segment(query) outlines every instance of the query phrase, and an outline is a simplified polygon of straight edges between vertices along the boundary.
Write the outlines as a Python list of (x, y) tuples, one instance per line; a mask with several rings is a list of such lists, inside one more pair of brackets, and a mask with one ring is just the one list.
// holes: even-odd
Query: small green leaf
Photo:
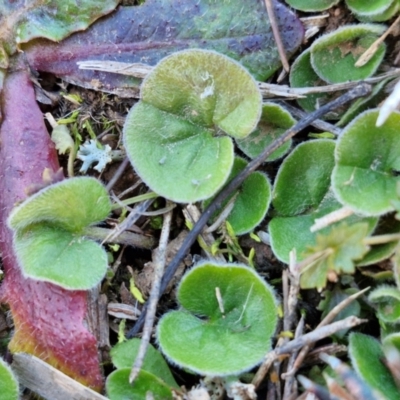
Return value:
[(99, 283), (106, 273), (107, 265), (107, 254), (101, 246), (94, 242), (69, 232), (55, 225), (42, 223), (30, 225), (16, 232), (14, 239), (14, 247), (24, 275), (34, 279), (51, 282), (70, 290), (89, 290)]
[[(153, 346), (149, 345), (141, 369), (150, 373), (156, 376), (172, 387), (179, 387), (176, 382), (167, 364), (162, 356)], [(141, 341), (140, 339), (135, 338), (118, 344), (112, 348), (110, 353), (112, 358), (113, 363), (117, 369), (132, 368), (134, 362), (138, 353)]]
[(11, 369), (5, 362), (1, 357), (0, 360), (0, 388), (1, 398), (5, 400), (19, 400), (19, 390), (18, 383)]
[(243, 138), (252, 132), (256, 126), (261, 114), (261, 96), (256, 83), (249, 73), (237, 63), (225, 56), (211, 51), (199, 50), (188, 50), (173, 54), (163, 59), (148, 76), (143, 83), (141, 91), (142, 101), (135, 105), (128, 114), (124, 128), (124, 143), (129, 157), (137, 172), (148, 186), (157, 193), (176, 202), (193, 202), (211, 197), (220, 189), (227, 179), (233, 164), (233, 142), (224, 133), (236, 138)]
[(334, 154), (335, 142), (331, 140), (320, 139), (305, 142), (297, 146), (288, 157), (286, 157), (278, 171), (273, 190), (273, 198), (272, 203), (279, 216), (290, 216), (299, 215), (308, 210), (317, 208), (325, 196), (330, 186), (330, 177), (332, 169), (334, 165)]
[(370, 336), (359, 333), (351, 333), (349, 340), (349, 353), (353, 367), (361, 378), (382, 396), (382, 398), (389, 400), (398, 400), (400, 397), (400, 393), (390, 372), (382, 361), (384, 358), (384, 354), (381, 345), (377, 340)]
[(355, 64), (358, 59), (383, 32), (385, 28), (383, 26), (372, 24), (359, 24), (353, 25), (345, 26), (317, 39), (310, 48), (311, 52), (311, 63), (318, 76), (325, 81), (331, 83), (338, 83), (350, 80), (358, 80), (365, 79), (373, 75), (379, 66), (385, 54), (386, 45), (382, 43), (369, 61), (361, 67), (356, 67)]
[(370, 16), (383, 13), (385, 11), (391, 6), (391, 4), (397, 1), (391, 0), (376, 0), (372, 1), (358, 0), (346, 0), (347, 5), (352, 12), (364, 16)]
[(108, 397), (112, 400), (141, 400), (149, 398), (150, 393), (153, 400), (173, 400), (171, 388), (163, 381), (147, 371), (141, 370), (133, 386), (129, 382), (130, 368), (122, 368), (111, 373), (108, 377), (106, 383), (106, 389)]
[(77, 233), (89, 225), (102, 221), (108, 216), (111, 211), (111, 205), (108, 194), (104, 186), (97, 179), (86, 177), (77, 177), (79, 178), (67, 179), (47, 187), (30, 197), (11, 212), (8, 222), (9, 226), (14, 230), (19, 230), (24, 228), (31, 224), (41, 222), (48, 222), (52, 224), (57, 225), (68, 231)]
[(306, 268), (301, 275), (300, 282), (301, 287), (305, 289), (314, 288), (321, 289), (325, 287), (329, 274), (333, 273), (337, 275), (342, 273), (351, 274), (355, 272), (354, 260), (360, 259), (369, 250), (368, 246), (363, 243), (363, 239), (368, 235), (369, 227), (367, 223), (359, 223), (349, 225), (342, 223), (332, 227), (329, 233), (324, 235), (320, 234), (316, 234), (316, 244), (309, 247), (307, 251), (303, 254), (303, 258), (305, 258), (319, 252), (324, 252), (325, 254)]
[[(271, 245), (275, 255), (282, 261), (288, 263), (290, 250), (296, 248), (298, 260), (302, 260), (304, 252), (307, 246), (313, 246), (316, 242), (316, 234), (311, 232), (310, 229), (316, 219), (324, 216), (342, 207), (336, 199), (330, 189), (330, 177), (334, 163), (334, 155), (335, 141), (320, 139), (303, 143), (296, 147), (290, 155), (283, 161), (277, 175), (274, 186), (272, 203), (277, 213), (269, 224), (269, 231), (271, 239)], [(367, 219), (371, 231), (375, 226), (377, 219)], [(361, 218), (352, 215), (347, 221), (356, 222)], [(322, 229), (320, 233), (328, 233), (331, 227)]]
[(190, 270), (182, 279), (178, 291), (178, 300), (184, 309), (167, 313), (160, 321), (157, 328), (157, 336), (161, 349), (168, 359), (182, 367), (205, 375), (218, 376), (233, 375), (249, 369), (260, 363), (263, 357), (270, 349), (272, 336), (276, 328), (277, 316), (275, 299), (271, 289), (253, 270), (245, 266), (233, 264), (219, 265), (203, 263)]
[(400, 2), (397, 0), (392, 0), (392, 4), (385, 10), (380, 13), (372, 14), (367, 15), (355, 12), (354, 13), (357, 19), (362, 22), (383, 22), (388, 20), (395, 16), (398, 12), (400, 8)]
[(371, 292), (368, 298), (371, 302), (376, 304), (378, 317), (383, 321), (387, 323), (396, 323), (400, 322), (400, 290), (393, 286), (381, 286)]
[[(261, 118), (256, 130), (254, 131), (244, 139), (237, 139), (236, 142), (241, 151), (243, 151), (249, 158), (255, 158), (269, 145), (280, 137), (283, 133), (294, 125), (296, 121), (291, 115), (291, 114), (282, 107), (273, 103), (264, 103), (263, 105)], [(266, 159), (267, 162), (275, 160), (285, 155), (291, 147), (292, 141), (290, 140), (281, 146)]]
[(400, 137), (398, 133), (398, 129), (400, 122), (400, 113), (393, 112), (382, 127), (375, 126), (378, 115), (378, 110), (369, 110), (357, 117), (351, 124), (346, 127), (338, 141), (335, 153), (335, 167), (332, 174), (332, 183), (335, 194), (340, 201), (358, 213), (369, 216), (378, 216), (393, 210), (393, 203), (397, 198), (396, 187), (399, 177), (394, 173), (400, 170)]
[(64, 154), (68, 153), (74, 148), (75, 144), (70, 134), (68, 127), (65, 125), (58, 125), (53, 128), (51, 135), (51, 138), (55, 145), (56, 149), (57, 149), (59, 154)]
[(297, 10), (309, 12), (320, 11), (327, 10), (328, 9), (339, 2), (341, 0), (286, 0), (286, 3)]
[[(226, 219), (232, 227), (235, 235), (242, 235), (251, 231), (262, 222), (267, 212), (270, 203), (271, 195), (271, 185), (266, 175), (257, 171), (250, 174), (243, 183), (236, 194), (232, 194), (231, 198), (235, 196), (233, 208)], [(243, 170), (247, 166), (247, 162), (241, 158), (235, 157), (234, 165), (231, 172), (228, 183)], [(211, 202), (211, 200), (203, 202), (205, 207)], [(223, 204), (222, 208), (226, 207)], [(227, 204), (229, 200), (224, 203)]]

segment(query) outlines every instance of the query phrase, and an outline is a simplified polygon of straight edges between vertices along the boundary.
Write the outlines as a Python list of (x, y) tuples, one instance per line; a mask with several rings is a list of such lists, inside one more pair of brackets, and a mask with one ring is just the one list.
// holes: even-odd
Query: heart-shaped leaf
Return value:
[(338, 141), (335, 153), (335, 167), (332, 174), (332, 183), (335, 194), (340, 201), (358, 213), (369, 216), (376, 216), (384, 214), (394, 209), (393, 203), (397, 198), (396, 186), (400, 178), (394, 173), (400, 170), (400, 137), (398, 133), (398, 129), (400, 122), (400, 113), (393, 112), (382, 127), (376, 127), (376, 122), (378, 115), (378, 110), (371, 110), (362, 114), (346, 127)]
[(31, 224), (45, 221), (56, 225), (68, 231), (78, 233), (84, 228), (92, 224), (102, 221), (108, 216), (111, 211), (111, 205), (108, 194), (104, 186), (97, 179), (86, 177), (79, 177), (77, 178), (65, 180), (50, 186), (33, 195), (12, 211), (8, 222), (10, 227), (14, 230), (19, 230), (24, 228)]
[(27, 42), (35, 38), (41, 37), (55, 41), (59, 41), (76, 31), (85, 29), (93, 22), (100, 17), (114, 10), (119, 1), (113, 0), (105, 2), (101, 2), (90, 0), (82, 0), (78, 2), (74, 0), (52, 0), (48, 1), (36, 0), (27, 2), (23, 0), (5, 0), (0, 3), (0, 19), (2, 22), (2, 28), (0, 32), (0, 68), (7, 68), (8, 64), (8, 56), (14, 53), (17, 49), (19, 44)]
[[(258, 171), (250, 174), (243, 183), (236, 193), (230, 197), (235, 196), (234, 205), (226, 220), (231, 224), (232, 228), (236, 235), (242, 235), (251, 231), (262, 222), (267, 212), (270, 203), (271, 195), (271, 185), (266, 175)], [(247, 162), (241, 158), (235, 157), (234, 165), (231, 172), (228, 182), (236, 176), (247, 166)], [(207, 206), (212, 200), (204, 201), (204, 206)], [(229, 200), (224, 203), (227, 204)]]
[[(167, 364), (161, 354), (151, 345), (147, 349), (146, 354), (141, 369), (146, 371), (158, 377), (172, 387), (178, 387), (178, 386)], [(124, 342), (119, 343), (112, 348), (110, 353), (113, 363), (117, 369), (131, 368), (137, 356), (141, 341), (140, 339), (135, 338)]]
[[(244, 139), (237, 139), (236, 142), (241, 151), (243, 151), (249, 158), (255, 158), (270, 144), (282, 135), (287, 130), (293, 126), (296, 122), (289, 112), (279, 105), (272, 103), (263, 103), (261, 118), (256, 130), (255, 130)], [(287, 153), (291, 147), (292, 141), (289, 140), (272, 153), (265, 161), (273, 161), (281, 157)]]
[(129, 377), (131, 368), (122, 368), (111, 373), (108, 377), (106, 383), (106, 388), (107, 394), (110, 400), (142, 400), (148, 398), (151, 394), (151, 398), (155, 400), (173, 400), (173, 397), (171, 389), (166, 383), (152, 374), (144, 370), (140, 371), (133, 386), (129, 382)]
[(9, 226), (15, 231), (14, 240), (14, 246), (20, 265), (25, 276), (38, 280), (54, 283), (70, 290), (84, 290), (92, 288), (104, 277), (107, 267), (107, 254), (97, 243), (84, 237), (86, 228), (90, 225), (105, 219), (111, 210), (111, 204), (105, 187), (96, 179), (87, 177), (81, 177), (65, 180), (47, 187), (30, 197), (11, 212), (8, 222)]
[(311, 52), (311, 61), (313, 68), (320, 78), (329, 83), (337, 83), (352, 80), (359, 80), (367, 78), (374, 74), (381, 62), (385, 54), (386, 47), (382, 42), (376, 52), (366, 64), (360, 67), (354, 66), (358, 59), (384, 31), (384, 27), (376, 24), (359, 24), (353, 25), (345, 26), (334, 31), (317, 39), (310, 48)]
[(352, 12), (364, 16), (370, 16), (383, 13), (385, 11), (390, 7), (392, 3), (396, 2), (396, 0), (375, 0), (372, 2), (367, 2), (363, 0), (346, 0), (347, 5)]
[(6, 364), (2, 358), (0, 358), (0, 392), (3, 399), (8, 400), (19, 400), (19, 390), (18, 383), (10, 367)]
[(157, 336), (161, 349), (168, 359), (180, 366), (205, 375), (218, 376), (233, 375), (252, 368), (260, 362), (271, 346), (271, 337), (275, 331), (277, 319), (275, 298), (271, 289), (251, 268), (234, 264), (218, 265), (204, 263), (193, 268), (182, 278), (177, 295), (183, 310), (169, 312), (160, 321), (157, 328)]
[(17, 232), (14, 241), (15, 250), (25, 276), (38, 280), (50, 282), (71, 290), (87, 290), (98, 284), (105, 275), (108, 263), (106, 252), (101, 246), (91, 240), (78, 236), (59, 227), (44, 223), (35, 225), (31, 225)]
[(233, 164), (233, 141), (222, 133), (238, 138), (246, 137), (257, 125), (261, 112), (261, 96), (256, 83), (246, 70), (234, 61), (220, 54), (211, 51), (197, 50), (188, 50), (171, 55), (161, 61), (143, 83), (141, 93), (142, 101), (133, 107), (127, 117), (124, 127), (124, 143), (129, 157), (138, 174), (153, 191), (176, 202), (193, 202), (211, 197), (220, 189), (227, 179)]
[[(77, 63), (85, 60), (114, 61), (155, 65), (164, 57), (175, 52), (191, 48), (201, 48), (214, 50), (234, 58), (247, 68), (256, 79), (263, 81), (273, 74), (281, 65), (280, 59), (264, 4), (258, 0), (230, 0), (229, 2), (209, 0), (180, 0), (179, 4), (172, 0), (147, 0), (139, 6), (131, 7), (121, 7), (114, 13), (95, 24), (86, 32), (75, 34), (58, 45), (42, 40), (22, 46), (30, 65), (37, 70), (49, 72), (70, 82), (99, 90), (111, 91), (121, 96), (130, 97), (137, 94), (140, 80), (129, 76), (112, 73), (84, 70), (80, 70)], [(288, 55), (293, 54), (302, 42), (304, 31), (301, 23), (294, 13), (281, 3), (274, 2), (275, 15), (285, 50)]]

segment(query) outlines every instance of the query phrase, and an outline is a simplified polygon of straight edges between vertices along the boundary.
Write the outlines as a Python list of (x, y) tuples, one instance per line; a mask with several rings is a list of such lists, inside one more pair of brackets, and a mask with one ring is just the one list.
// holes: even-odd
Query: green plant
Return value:
[(146, 397), (147, 393), (152, 393), (154, 399), (159, 400), (173, 399), (172, 393), (172, 389), (179, 390), (179, 387), (175, 381), (165, 361), (159, 352), (151, 346), (148, 349), (139, 375), (135, 381), (134, 385), (129, 384), (129, 376), (132, 365), (137, 355), (140, 344), (140, 339), (133, 339), (117, 344), (111, 351), (111, 355), (112, 361), (117, 369), (108, 376), (106, 383), (106, 390), (110, 400), (121, 400), (126, 399), (137, 400), (141, 400)]
[(182, 279), (178, 288), (177, 297), (182, 309), (164, 314), (157, 327), (157, 339), (163, 352), (169, 361), (182, 367), (209, 376), (220, 376), (235, 375), (250, 369), (261, 362), (271, 345), (271, 338), (275, 331), (277, 319), (276, 301), (272, 290), (256, 272), (248, 267), (235, 264), (220, 265), (204, 262), (191, 269)]
[(250, 134), (256, 127), (261, 113), (261, 96), (256, 83), (248, 72), (232, 60), (214, 52), (202, 50), (188, 50), (171, 55), (162, 60), (143, 82), (141, 89), (141, 101), (132, 108), (127, 117), (124, 127), (124, 143), (129, 157), (136, 171), (150, 188), (162, 196), (177, 202), (193, 202), (211, 197), (221, 188), (228, 178), (232, 167), (234, 158), (233, 143), (230, 137), (243, 138)]
[(8, 366), (2, 358), (0, 358), (0, 391), (1, 395), (4, 400), (19, 400), (19, 386), (16, 378), (10, 367)]
[(62, 181), (41, 190), (14, 209), (9, 218), (9, 226), (15, 231), (14, 240), (15, 250), (24, 274), (35, 279), (54, 283), (70, 290), (85, 290), (93, 287), (104, 277), (107, 267), (107, 256), (104, 250), (95, 242), (86, 238), (88, 227), (105, 219), (111, 211), (111, 204), (106, 190), (98, 180), (86, 177), (81, 177)]

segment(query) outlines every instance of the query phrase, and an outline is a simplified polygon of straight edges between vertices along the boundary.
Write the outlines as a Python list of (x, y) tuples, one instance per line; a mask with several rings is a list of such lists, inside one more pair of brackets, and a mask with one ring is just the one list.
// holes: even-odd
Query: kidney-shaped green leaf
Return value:
[[(161, 379), (172, 387), (178, 387), (167, 364), (161, 354), (151, 345), (147, 349), (146, 354), (141, 369), (154, 375)], [(113, 363), (117, 369), (127, 368), (131, 368), (137, 356), (141, 341), (139, 338), (135, 338), (124, 342), (119, 343), (112, 348), (110, 353)]]
[(387, 323), (396, 323), (400, 322), (400, 291), (397, 287), (391, 286), (380, 286), (371, 292), (368, 298), (370, 302), (376, 304), (378, 317), (383, 321)]
[(326, 10), (339, 2), (339, 0), (286, 0), (286, 3), (298, 10), (309, 12), (320, 11)]
[(14, 209), (10, 215), (8, 222), (10, 227), (14, 230), (22, 229), (32, 224), (46, 221), (68, 231), (78, 233), (87, 226), (101, 221), (105, 219), (111, 211), (111, 205), (108, 194), (104, 186), (97, 179), (86, 177), (77, 177), (79, 178), (68, 179), (52, 185), (45, 188), (30, 197), (25, 201)]
[(366, 64), (360, 67), (356, 67), (355, 64), (360, 56), (365, 52), (384, 30), (384, 26), (373, 24), (360, 24), (345, 26), (338, 29), (333, 32), (323, 36), (316, 40), (311, 47), (311, 62), (314, 69), (320, 78), (330, 83), (337, 83), (352, 80), (358, 80), (367, 78), (376, 72), (384, 56), (386, 47), (383, 43), (378, 47), (376, 52)]
[[(256, 170), (248, 176), (236, 193), (234, 193), (231, 197), (235, 196), (233, 208), (226, 219), (231, 225), (236, 235), (242, 235), (251, 231), (262, 222), (267, 212), (270, 203), (271, 195), (271, 185), (266, 175)], [(247, 166), (247, 162), (243, 159), (239, 157), (235, 157), (234, 165), (231, 172), (228, 182), (236, 176)], [(212, 200), (204, 201), (204, 206), (207, 206)], [(224, 203), (229, 203), (229, 200)]]
[(150, 188), (162, 196), (178, 202), (193, 202), (211, 197), (227, 181), (233, 162), (233, 144), (231, 139), (223, 134), (239, 138), (247, 136), (257, 125), (261, 112), (261, 96), (256, 83), (249, 73), (237, 63), (225, 56), (211, 51), (197, 50), (189, 50), (176, 53), (162, 60), (145, 80), (141, 90), (142, 101), (133, 107), (127, 117), (124, 128), (124, 143), (129, 157), (138, 174)]
[[(250, 158), (255, 158), (269, 145), (283, 134), (287, 130), (293, 126), (296, 122), (289, 112), (279, 105), (272, 103), (263, 103), (261, 119), (256, 129), (244, 139), (237, 139), (236, 142), (239, 148)], [(265, 161), (273, 161), (281, 157), (287, 153), (291, 146), (292, 142), (290, 139), (272, 153)]]
[(157, 337), (162, 351), (170, 361), (180, 366), (205, 375), (217, 376), (232, 375), (250, 369), (260, 362), (271, 346), (271, 338), (276, 328), (277, 319), (275, 297), (270, 287), (251, 269), (245, 266), (232, 264), (220, 265), (204, 263), (195, 267), (184, 276), (178, 289), (178, 300), (184, 309), (167, 313), (160, 321), (157, 328)]
[(173, 398), (171, 388), (163, 381), (151, 373), (144, 370), (141, 370), (133, 386), (129, 382), (130, 368), (122, 368), (111, 373), (108, 377), (106, 383), (106, 388), (107, 394), (110, 400), (141, 400), (149, 398), (150, 393), (153, 400), (172, 400)]
[(91, 240), (73, 234), (57, 226), (42, 223), (28, 226), (16, 233), (14, 239), (14, 245), (17, 256), (24, 275), (34, 279), (53, 283), (70, 290), (87, 290), (92, 288), (101, 281), (105, 274), (108, 265), (106, 253), (102, 247)]
[(400, 119), (400, 113), (393, 112), (382, 127), (375, 126), (378, 115), (378, 110), (370, 110), (360, 115), (349, 125), (345, 128), (337, 144), (335, 155), (335, 167), (332, 174), (332, 186), (339, 201), (361, 214), (369, 216), (378, 216), (393, 210), (393, 203), (397, 198), (396, 185), (400, 179), (395, 173), (400, 170), (400, 137), (399, 133)]

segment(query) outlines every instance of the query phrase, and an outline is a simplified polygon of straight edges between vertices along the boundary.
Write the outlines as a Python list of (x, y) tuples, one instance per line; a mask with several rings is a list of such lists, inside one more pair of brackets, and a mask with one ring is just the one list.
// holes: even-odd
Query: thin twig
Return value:
[[(343, 130), (339, 128), (332, 124), (322, 120), (318, 119), (317, 119), (310, 124), (321, 131), (329, 132), (337, 136), (340, 136)], [(281, 105), (295, 117), (300, 119), (305, 118), (308, 114), (305, 112), (291, 105), (286, 102), (280, 101), (276, 102)]]
[(362, 54), (355, 64), (356, 67), (361, 67), (365, 65), (371, 59), (378, 49), (379, 47), (390, 33), (397, 27), (400, 21), (400, 14), (393, 23), (377, 40), (373, 42), (369, 48)]
[(283, 67), (286, 72), (289, 72), (290, 69), (285, 49), (283, 45), (280, 33), (278, 24), (276, 19), (273, 5), (271, 0), (265, 0), (265, 3), (267, 11), (275, 41), (281, 61)]
[[(336, 316), (350, 304), (359, 297), (369, 290), (369, 287), (368, 287), (346, 298), (332, 309), (328, 314), (318, 325), (316, 329), (321, 328), (326, 325), (333, 321)], [(287, 374), (284, 374), (284, 378), (295, 374), (302, 364), (305, 358), (309, 352), (313, 347), (312, 343), (311, 345), (306, 346), (300, 351), (294, 364), (292, 370), (288, 370)]]
[(106, 187), (107, 191), (110, 191), (114, 186), (118, 180), (122, 175), (129, 164), (129, 160), (127, 156), (121, 163), (116, 171), (113, 176), (108, 183)]
[(349, 329), (362, 323), (368, 322), (368, 320), (358, 318), (354, 316), (351, 316), (344, 319), (322, 327), (316, 329), (289, 342), (267, 354), (265, 360), (258, 370), (252, 382), (253, 385), (257, 388), (263, 380), (270, 366), (270, 359), (274, 360), (279, 356), (285, 354), (289, 354), (307, 345), (310, 345), (318, 341), (334, 334), (343, 329)]
[(157, 304), (160, 294), (161, 282), (166, 261), (166, 255), (172, 217), (172, 210), (170, 210), (164, 217), (163, 225), (160, 237), (159, 246), (156, 252), (154, 274), (154, 278), (148, 304), (142, 337), (137, 356), (133, 365), (129, 378), (130, 383), (132, 384), (138, 375), (140, 371), (151, 337), (156, 312)]
[[(294, 376), (290, 376), (285, 382), (283, 396), (283, 400), (284, 400), (288, 399), (293, 392), (293, 387), (295, 380)], [(303, 314), (296, 329), (295, 335), (295, 339), (299, 338), (303, 333), (304, 331), (305, 319)], [(294, 352), (290, 355), (287, 366), (287, 370), (291, 370), (293, 367), (297, 354), (298, 353)]]
[(354, 214), (354, 209), (353, 211), (350, 207), (344, 206), (339, 209), (327, 214), (320, 218), (316, 218), (313, 225), (310, 228), (310, 232), (315, 232), (331, 225), (332, 224), (342, 220)]
[[(245, 179), (264, 162), (264, 160), (283, 144), (289, 140), (306, 127), (313, 121), (318, 118), (352, 100), (370, 93), (371, 89), (369, 85), (363, 84), (354, 88), (348, 92), (310, 114), (287, 131), (270, 145), (266, 147), (258, 157), (254, 159), (217, 195), (209, 206), (208, 206), (186, 238), (181, 247), (167, 268), (161, 284), (161, 292), (163, 292), (173, 277), (181, 261), (186, 255), (190, 248), (196, 240), (198, 235), (202, 232), (209, 219), (216, 211), (220, 209), (223, 203), (235, 190), (239, 188)], [(126, 337), (132, 337), (139, 332), (143, 324), (143, 313), (134, 326), (128, 333)]]

